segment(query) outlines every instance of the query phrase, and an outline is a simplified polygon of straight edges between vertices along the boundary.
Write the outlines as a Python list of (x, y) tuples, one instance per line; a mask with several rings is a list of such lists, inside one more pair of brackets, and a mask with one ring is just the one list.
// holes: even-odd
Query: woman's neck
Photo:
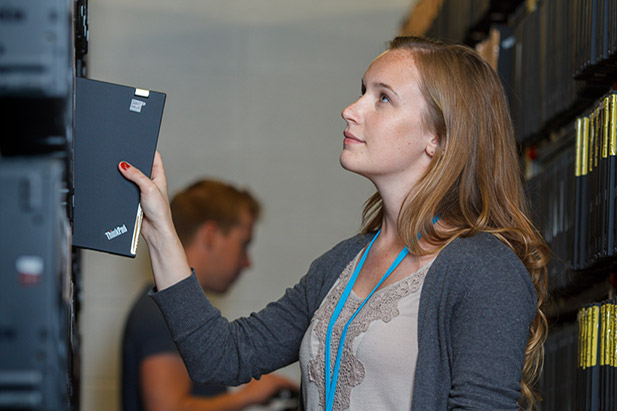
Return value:
[(393, 195), (389, 195), (380, 191), (380, 195), (382, 200), (383, 210), (383, 216), (380, 234), (378, 240), (379, 244), (379, 248), (395, 248), (399, 249), (405, 246), (404, 242), (400, 237), (398, 230), (398, 220), (400, 211), (405, 198), (396, 193)]
[[(399, 219), (399, 215), (405, 202), (407, 201), (409, 197), (414, 195), (414, 193), (400, 188), (395, 188), (389, 191), (382, 188), (384, 187), (377, 187), (381, 197), (383, 209), (383, 218), (381, 224), (381, 229), (379, 237), (376, 241), (375, 247), (382, 250), (399, 250), (406, 246), (405, 242), (400, 236), (398, 228)], [(420, 245), (425, 245), (423, 240), (419, 239)]]

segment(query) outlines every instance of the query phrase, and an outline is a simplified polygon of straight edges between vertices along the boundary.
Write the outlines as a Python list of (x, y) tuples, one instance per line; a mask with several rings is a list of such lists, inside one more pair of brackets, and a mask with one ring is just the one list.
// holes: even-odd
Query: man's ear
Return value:
[(199, 242), (202, 247), (209, 249), (213, 247), (215, 243), (217, 235), (220, 231), (218, 225), (213, 221), (206, 221), (197, 229), (196, 234), (195, 240)]
[(425, 150), (427, 155), (432, 158), (434, 155), (439, 144), (439, 140), (437, 136), (433, 135), (426, 146)]

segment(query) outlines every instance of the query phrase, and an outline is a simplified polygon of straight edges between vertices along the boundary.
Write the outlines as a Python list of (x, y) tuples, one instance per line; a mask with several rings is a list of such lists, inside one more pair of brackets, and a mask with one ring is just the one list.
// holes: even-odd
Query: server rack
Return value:
[(88, 35), (87, 0), (39, 0), (24, 2), (16, 0), (0, 0), (0, 193), (0, 409), (53, 410), (79, 410), (80, 362), (79, 313), (81, 293), (81, 283), (79, 253), (71, 246), (72, 202), (73, 92), (75, 76), (85, 76)]

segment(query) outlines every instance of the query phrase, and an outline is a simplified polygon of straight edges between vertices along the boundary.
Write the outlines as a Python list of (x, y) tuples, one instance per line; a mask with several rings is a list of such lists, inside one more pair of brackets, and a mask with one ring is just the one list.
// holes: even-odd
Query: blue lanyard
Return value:
[[(347, 330), (350, 324), (369, 299), (373, 294), (398, 266), (410, 251), (404, 247), (384, 275), (371, 292), (363, 301), (344, 326), (339, 342), (335, 364), (333, 373), (331, 373), (330, 358), (332, 332), (334, 325), (340, 314), (349, 296), (370, 249), (382, 230), (379, 230), (369, 244), (362, 256), (357, 266), (349, 280), (336, 306), (328, 326), (326, 338), (325, 353), (325, 379), (326, 411), (332, 411), (337, 383), (344, 340), (346, 336)], [(441, 217), (435, 216), (432, 221), (434, 225)], [(419, 233), (417, 239), (422, 238)]]
[(403, 248), (393, 263), (378, 283), (352, 315), (343, 328), (338, 346), (335, 364), (333, 373), (331, 375), (330, 364), (331, 338), (333, 327), (341, 312), (343, 307), (349, 296), (370, 249), (381, 231), (378, 231), (363, 254), (362, 258), (354, 271), (337, 304), (329, 323), (326, 336), (325, 355), (325, 372), (326, 380), (325, 384), (326, 404), (326, 411), (332, 411), (338, 377), (341, 358), (343, 349), (343, 345), (347, 330), (350, 324), (372, 295), (397, 267), (410, 251), (406, 247)]

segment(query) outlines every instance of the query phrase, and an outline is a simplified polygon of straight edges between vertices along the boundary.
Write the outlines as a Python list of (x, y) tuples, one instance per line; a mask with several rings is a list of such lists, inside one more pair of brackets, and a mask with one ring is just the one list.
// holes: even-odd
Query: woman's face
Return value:
[(411, 53), (407, 50), (392, 50), (384, 53), (374, 60), (366, 72), (362, 80), (362, 94), (358, 100), (343, 110), (342, 115), (347, 124), (344, 133), (344, 142), (340, 160), (343, 168), (367, 177), (376, 184), (393, 182), (406, 188), (413, 187), (429, 165), (437, 144), (437, 138), (425, 128), (422, 118), (427, 109), (427, 105), (419, 87), (420, 77)]

